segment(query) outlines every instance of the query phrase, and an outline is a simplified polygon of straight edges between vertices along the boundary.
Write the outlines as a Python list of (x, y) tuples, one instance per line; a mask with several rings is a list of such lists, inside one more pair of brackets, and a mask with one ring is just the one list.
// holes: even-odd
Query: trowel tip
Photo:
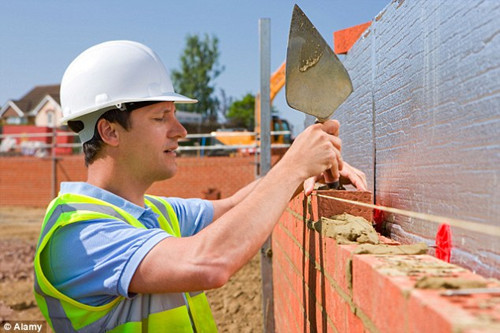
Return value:
[(297, 5), (299, 4), (295, 4), (293, 10), (294, 12), (303, 13), (303, 12), (299, 6)]

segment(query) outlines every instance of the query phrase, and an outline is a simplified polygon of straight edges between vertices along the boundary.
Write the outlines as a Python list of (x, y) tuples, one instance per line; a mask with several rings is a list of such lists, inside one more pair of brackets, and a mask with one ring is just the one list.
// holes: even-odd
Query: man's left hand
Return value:
[[(357, 190), (362, 191), (367, 191), (367, 186), (366, 177), (365, 173), (358, 169), (351, 166), (347, 162), (343, 161), (343, 167), (340, 171), (340, 183), (343, 185), (347, 185), (351, 184), (356, 187)], [(324, 173), (315, 177), (308, 178), (303, 185), (304, 191), (306, 196), (310, 195), (314, 189), (315, 182), (325, 183)]]
[(357, 190), (362, 191), (367, 191), (367, 184), (366, 177), (365, 173), (358, 169), (353, 167), (344, 161), (343, 168), (340, 172), (340, 184), (347, 185), (351, 184), (356, 187)]

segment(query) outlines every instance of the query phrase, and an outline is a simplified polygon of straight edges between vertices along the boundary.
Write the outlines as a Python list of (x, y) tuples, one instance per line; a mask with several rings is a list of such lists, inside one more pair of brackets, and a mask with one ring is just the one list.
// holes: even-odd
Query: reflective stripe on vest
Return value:
[[(70, 194), (64, 194), (55, 199), (49, 206), (38, 242), (34, 263), (35, 267), (35, 298), (43, 314), (55, 332), (194, 332), (216, 332), (217, 329), (204, 292), (152, 294), (139, 294), (130, 300), (121, 296), (102, 306), (92, 306), (81, 303), (59, 292), (47, 279), (41, 266), (40, 255), (51, 237), (56, 230), (69, 224), (96, 219), (118, 219), (139, 228), (145, 228), (139, 221), (123, 210), (106, 202), (86, 196)], [(158, 221), (161, 228), (176, 237), (180, 237), (180, 230), (176, 215), (171, 206), (162, 198), (146, 195), (145, 202), (153, 211), (159, 215)]]

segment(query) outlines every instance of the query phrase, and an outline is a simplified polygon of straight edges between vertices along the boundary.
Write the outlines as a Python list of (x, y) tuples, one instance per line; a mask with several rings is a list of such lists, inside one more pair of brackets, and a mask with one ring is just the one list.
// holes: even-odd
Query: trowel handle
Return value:
[[(338, 180), (335, 181), (326, 183), (326, 185), (328, 188), (329, 189), (335, 189), (335, 190), (339, 189), (340, 185), (340, 181)], [(328, 178), (333, 179), (333, 176), (331, 170), (327, 170), (326, 173), (328, 174)]]
[[(324, 189), (339, 189), (340, 185), (340, 181), (338, 180), (335, 181), (326, 183), (326, 184), (324, 187)], [(327, 170), (326, 172), (328, 176), (329, 179), (334, 179), (333, 175), (331, 171), (332, 170)], [(315, 123), (323, 123), (327, 120), (325, 119), (316, 119)]]

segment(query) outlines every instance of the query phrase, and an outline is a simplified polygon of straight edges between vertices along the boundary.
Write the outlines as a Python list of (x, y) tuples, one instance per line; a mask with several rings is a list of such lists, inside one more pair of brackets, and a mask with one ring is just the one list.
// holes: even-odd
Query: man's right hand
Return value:
[(303, 180), (315, 176), (322, 174), (325, 170), (330, 170), (334, 179), (339, 179), (340, 171), (343, 166), (343, 161), (341, 155), (341, 140), (338, 136), (339, 128), (339, 122), (335, 120), (329, 120), (322, 124), (315, 124), (308, 127), (295, 139), (293, 144), (283, 158), (281, 162), (293, 167), (295, 171), (299, 173), (299, 177)]

